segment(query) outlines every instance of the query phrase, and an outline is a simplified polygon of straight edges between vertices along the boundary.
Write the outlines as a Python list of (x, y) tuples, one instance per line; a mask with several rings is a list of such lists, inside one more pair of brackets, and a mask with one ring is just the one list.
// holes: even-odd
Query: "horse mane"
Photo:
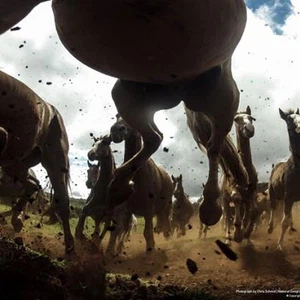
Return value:
[(290, 108), (289, 108), (284, 112), (289, 115), (294, 114), (296, 113), (294, 109)]

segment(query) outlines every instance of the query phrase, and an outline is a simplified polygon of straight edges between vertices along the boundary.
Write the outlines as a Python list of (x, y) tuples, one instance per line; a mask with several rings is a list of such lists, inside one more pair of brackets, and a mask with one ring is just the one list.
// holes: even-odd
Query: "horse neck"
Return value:
[(112, 178), (113, 174), (115, 170), (115, 163), (113, 155), (113, 154), (110, 147), (108, 156), (102, 157), (100, 159), (100, 166), (101, 164), (99, 175), (94, 187), (93, 188), (93, 193), (96, 193), (97, 197), (104, 197), (105, 200), (105, 196), (107, 191), (108, 186)]
[(182, 186), (180, 186), (179, 190), (175, 193), (177, 193), (177, 196), (174, 198), (176, 198), (178, 202), (183, 202), (185, 201), (187, 197), (185, 193), (184, 194), (184, 190)]
[(130, 133), (125, 140), (125, 147), (124, 162), (128, 161), (131, 158), (141, 149), (142, 145), (142, 140), (141, 136), (136, 130), (132, 129), (130, 129)]
[(290, 148), (291, 154), (290, 159), (293, 163), (295, 165), (300, 166), (300, 137), (298, 134), (294, 134), (293, 131), (289, 131), (289, 138)]
[(223, 163), (223, 167), (231, 173), (235, 180), (238, 185), (246, 187), (248, 184), (248, 178), (247, 173), (244, 167), (240, 157), (234, 144), (233, 143), (231, 138), (227, 135), (225, 139), (224, 145), (221, 157)]
[(243, 136), (238, 128), (238, 126), (236, 126), (236, 133), (237, 149), (248, 175), (249, 184), (255, 188), (256, 188), (257, 182), (257, 173), (255, 168), (253, 164), (251, 152), (250, 139)]

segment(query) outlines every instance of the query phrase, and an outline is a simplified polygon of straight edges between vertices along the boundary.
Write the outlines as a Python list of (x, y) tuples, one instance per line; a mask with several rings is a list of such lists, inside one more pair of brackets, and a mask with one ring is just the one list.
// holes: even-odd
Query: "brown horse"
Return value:
[[(14, 182), (11, 178), (6, 175), (8, 174), (3, 173), (0, 167), (0, 192), (1, 200), (6, 202), (7, 204), (12, 205), (12, 209), (2, 213), (0, 213), (1, 219), (5, 222), (4, 218), (11, 215), (18, 213), (17, 218), (24, 221), (27, 213), (28, 205), (30, 202), (32, 204), (35, 199), (41, 200), (40, 198), (44, 196), (40, 184), (39, 180), (37, 178), (35, 173), (31, 167), (28, 171), (27, 180), (31, 181), (34, 186), (35, 184), (35, 189), (34, 193), (30, 197), (28, 202), (22, 201), (22, 198), (24, 193), (23, 186), (18, 182)], [(7, 199), (9, 201), (4, 201)]]
[[(134, 190), (126, 204), (126, 210), (138, 216), (143, 216), (145, 220), (144, 236), (146, 241), (146, 250), (152, 250), (155, 248), (155, 244), (153, 232), (153, 217), (157, 215), (157, 222), (155, 231), (158, 233), (163, 232), (165, 237), (169, 237), (171, 232), (170, 217), (172, 202), (173, 186), (171, 178), (163, 168), (156, 165), (152, 159), (148, 159), (138, 171), (137, 171), (132, 179), (134, 183)], [(111, 136), (113, 141), (117, 143), (125, 141), (125, 146), (124, 163), (125, 163), (134, 156), (141, 149), (142, 141), (140, 134), (132, 128), (119, 116), (117, 116), (117, 121), (111, 128)], [(109, 244), (110, 250), (114, 253), (114, 239)]]
[(285, 233), (288, 227), (293, 228), (292, 213), (292, 209), (294, 202), (299, 201), (300, 197), (299, 183), (300, 177), (300, 167), (299, 163), (300, 151), (300, 119), (299, 108), (295, 111), (291, 110), (285, 112), (279, 109), (280, 117), (286, 122), (289, 138), (289, 142), (291, 155), (287, 161), (276, 164), (271, 173), (269, 181), (269, 193), (271, 210), (269, 223), (268, 232), (272, 233), (274, 226), (274, 214), (278, 201), (284, 201), (284, 216), (282, 220), (282, 225), (281, 232), (277, 247), (280, 251), (282, 249)]
[(185, 193), (182, 182), (182, 173), (177, 177), (171, 176), (173, 183), (174, 188), (173, 192), (175, 200), (172, 204), (172, 219), (171, 223), (172, 227), (172, 234), (176, 229), (177, 233), (177, 237), (185, 236), (186, 232), (186, 227), (190, 220), (193, 215), (193, 206), (188, 197)]
[(88, 158), (92, 161), (96, 160), (99, 162), (95, 165), (88, 163), (89, 167), (88, 174), (87, 186), (91, 186), (91, 191), (83, 208), (76, 227), (75, 236), (78, 239), (84, 239), (83, 231), (86, 217), (91, 216), (95, 222), (95, 226), (93, 236), (96, 240), (99, 236), (100, 230), (100, 222), (105, 222), (104, 228), (100, 236), (100, 240), (104, 238), (107, 228), (110, 224), (111, 219), (108, 213), (105, 213), (105, 210), (108, 206), (106, 201), (107, 199), (107, 189), (116, 167), (114, 157), (110, 146), (111, 142), (111, 138), (109, 134), (99, 138), (95, 138), (95, 142), (92, 149), (88, 153)]
[[(108, 206), (106, 202), (108, 185), (115, 170), (115, 160), (110, 146), (111, 142), (111, 137), (108, 135), (98, 138), (94, 138), (95, 142), (92, 148), (88, 153), (89, 159), (93, 161), (96, 160), (99, 162), (95, 165), (91, 164), (88, 159), (88, 173), (87, 186), (91, 186), (91, 192), (83, 209), (79, 217), (79, 220), (76, 229), (75, 237), (78, 239), (84, 239), (83, 230), (86, 217), (89, 216), (93, 218), (95, 222), (95, 226), (93, 236), (94, 241), (99, 242), (104, 238), (111, 223), (114, 229), (110, 236), (116, 237), (118, 241), (117, 252), (121, 253), (124, 247), (125, 239), (129, 238), (133, 224), (136, 220), (135, 216), (134, 216), (125, 209), (126, 202), (123, 203), (114, 208), (113, 211), (108, 210)], [(100, 223), (104, 221), (104, 227), (100, 235)]]
[(243, 201), (244, 205), (245, 213), (243, 220), (243, 226), (245, 230), (244, 236), (250, 244), (250, 236), (254, 226), (255, 221), (257, 217), (257, 207), (256, 203), (258, 178), (256, 169), (252, 161), (250, 139), (254, 136), (255, 132), (255, 128), (252, 122), (256, 120), (251, 114), (251, 109), (248, 105), (245, 111), (241, 111), (236, 114), (234, 121), (236, 132), (237, 149), (240, 156), (243, 164), (247, 172), (248, 178), (248, 187), (246, 193), (244, 194), (245, 198)]
[[(226, 243), (230, 243), (231, 239), (232, 217), (232, 210), (231, 205), (234, 204), (235, 212), (234, 224), (237, 230), (238, 228), (238, 239), (235, 231), (234, 241), (240, 241), (244, 236), (250, 244), (250, 235), (253, 230), (255, 220), (255, 216), (254, 212), (256, 195), (257, 176), (255, 168), (252, 162), (250, 143), (250, 138), (254, 136), (255, 129), (253, 123), (254, 119), (251, 115), (251, 108), (248, 106), (245, 112), (237, 112), (234, 119), (235, 124), (237, 144), (237, 147), (230, 143), (231, 139), (228, 135), (224, 150), (226, 154), (222, 156), (221, 166), (223, 170), (222, 187), (222, 198), (224, 211), (225, 227), (225, 239)], [(232, 152), (230, 156), (228, 154), (230, 147)], [(239, 171), (242, 177), (237, 176)], [(239, 235), (242, 233), (243, 237)]]
[(68, 153), (69, 147), (67, 133), (61, 116), (55, 107), (44, 101), (28, 87), (21, 82), (5, 73), (0, 71), (0, 84), (1, 88), (0, 97), (0, 166), (3, 173), (7, 179), (7, 183), (19, 185), (19, 189), (23, 189), (24, 193), (16, 206), (12, 218), (12, 224), (16, 232), (22, 230), (22, 221), (18, 218), (19, 212), (29, 200), (31, 196), (36, 190), (36, 181), (32, 179), (28, 171), (31, 167), (41, 163), (47, 172), (54, 191), (54, 204), (56, 208), (63, 225), (65, 242), (65, 249), (67, 253), (74, 248), (74, 241), (70, 231), (69, 220), (69, 199), (68, 194), (69, 172), (69, 166)]
[[(52, 4), (57, 31), (60, 39), (68, 51), (87, 66), (104, 73), (119, 78), (112, 91), (112, 96), (118, 111), (124, 120), (143, 137), (143, 145), (133, 157), (116, 170), (114, 178), (110, 186), (110, 201), (114, 206), (128, 199), (133, 191), (129, 182), (135, 174), (158, 148), (163, 137), (153, 120), (156, 111), (175, 107), (183, 100), (190, 115), (195, 114), (195, 127), (203, 118), (209, 120), (210, 133), (206, 145), (209, 162), (209, 176), (204, 191), (204, 199), (200, 211), (201, 220), (208, 225), (216, 224), (223, 213), (218, 200), (220, 194), (217, 175), (220, 156), (226, 135), (230, 130), (239, 102), (239, 93), (231, 73), (231, 57), (243, 34), (246, 22), (246, 8), (244, 0), (214, 0), (208, 1), (190, 0), (187, 6), (185, 0), (150, 1), (145, 3), (138, 0), (95, 1), (75, 0), (53, 0)], [(3, 0), (0, 12), (0, 34), (25, 17), (34, 6), (43, 0)], [(194, 137), (200, 133), (193, 132)]]

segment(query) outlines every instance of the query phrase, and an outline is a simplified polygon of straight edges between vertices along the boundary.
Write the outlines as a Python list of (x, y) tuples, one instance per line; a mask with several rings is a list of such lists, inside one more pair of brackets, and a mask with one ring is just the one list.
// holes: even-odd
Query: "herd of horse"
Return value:
[[(98, 71), (118, 78), (112, 90), (112, 98), (118, 112), (116, 123), (112, 125), (110, 133), (96, 140), (88, 155), (89, 161), (97, 160), (99, 168), (96, 179), (90, 186), (91, 191), (79, 220), (75, 235), (78, 239), (82, 238), (85, 218), (91, 215), (95, 221), (95, 238), (99, 233), (99, 223), (105, 223), (101, 238), (114, 220), (115, 228), (111, 233), (108, 248), (114, 252), (118, 239), (118, 250), (124, 246), (125, 233), (120, 228), (128, 227), (133, 213), (145, 218), (144, 233), (147, 251), (155, 248), (154, 232), (163, 233), (167, 239), (176, 228), (179, 236), (185, 233), (184, 224), (192, 210), (182, 188), (182, 177), (171, 178), (165, 170), (154, 162), (151, 156), (160, 146), (163, 136), (154, 121), (154, 115), (157, 111), (174, 107), (183, 101), (188, 126), (198, 147), (207, 153), (209, 165), (208, 178), (203, 191), (203, 198), (199, 207), (199, 217), (202, 224), (209, 226), (216, 224), (223, 214), (226, 231), (226, 240), (230, 242), (233, 223), (233, 240), (239, 243), (245, 239), (249, 242), (258, 217), (259, 207), (257, 199), (257, 173), (251, 157), (250, 139), (254, 134), (253, 118), (249, 107), (243, 112), (237, 112), (239, 104), (239, 91), (231, 71), (231, 57), (243, 34), (247, 18), (244, 0), (201, 1), (191, 0), (187, 6), (185, 0), (144, 2), (137, 0), (95, 1), (75, 0), (51, 0), (58, 37), (69, 53), (86, 65)], [(16, 232), (22, 229), (22, 221), (19, 215), (40, 185), (29, 173), (30, 168), (40, 162), (46, 170), (54, 191), (52, 204), (63, 226), (66, 253), (74, 252), (74, 242), (69, 223), (69, 203), (68, 188), (69, 180), (68, 139), (63, 120), (56, 108), (44, 101), (26, 85), (5, 73), (0, 71), (0, 158), (1, 176), (0, 195), (13, 191), (18, 192), (19, 199), (13, 208), (12, 224)], [(300, 140), (300, 110), (284, 112), (280, 109), (280, 115), (287, 125), (290, 143), (291, 155), (287, 162), (276, 165), (272, 171), (267, 196), (270, 203), (269, 233), (273, 232), (274, 214), (279, 199), (284, 202), (284, 214), (278, 248), (282, 247), (284, 235), (288, 227), (292, 228), (292, 206), (300, 197), (296, 184), (300, 176), (299, 160)], [(0, 34), (4, 33), (21, 20), (37, 5), (46, 0), (3, 0), (0, 4)], [(123, 142), (125, 146), (124, 164), (116, 166), (109, 144)], [(229, 135), (233, 123), (235, 124), (237, 140), (236, 146)], [(219, 185), (219, 166), (222, 171), (222, 181)], [(176, 199), (172, 208), (173, 188)], [(155, 215), (157, 220), (155, 228), (152, 221)]]

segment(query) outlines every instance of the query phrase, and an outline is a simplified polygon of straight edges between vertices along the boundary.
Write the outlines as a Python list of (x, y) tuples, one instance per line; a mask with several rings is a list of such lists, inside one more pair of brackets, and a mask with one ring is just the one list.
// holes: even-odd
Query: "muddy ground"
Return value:
[[(41, 267), (39, 263), (40, 258), (31, 258), (23, 246), (15, 246), (2, 240), (0, 247), (1, 252), (0, 267), (0, 279), (10, 276), (12, 281), (29, 279), (26, 275), (36, 276), (38, 281), (33, 281), (45, 286), (45, 290), (40, 290), (38, 294), (32, 298), (32, 289), (25, 289), (21, 299), (89, 299), (102, 299), (103, 286), (99, 291), (103, 274), (101, 266), (105, 266), (106, 273), (128, 274), (127, 277), (107, 275), (106, 291), (107, 299), (170, 299), (205, 299), (204, 294), (214, 296), (218, 299), (279, 299), (286, 298), (286, 293), (291, 297), (300, 296), (300, 222), (295, 218), (294, 223), (299, 230), (291, 235), (287, 234), (284, 252), (276, 252), (276, 242), (279, 232), (278, 226), (272, 235), (268, 235), (265, 228), (261, 229), (254, 233), (252, 238), (254, 247), (248, 247), (244, 244), (231, 244), (238, 257), (236, 261), (229, 260), (220, 250), (214, 241), (222, 238), (221, 226), (217, 225), (211, 228), (206, 239), (198, 239), (199, 221), (194, 217), (185, 237), (179, 238), (174, 237), (167, 242), (161, 235), (155, 235), (157, 250), (145, 254), (145, 245), (143, 235), (139, 233), (133, 233), (130, 239), (126, 244), (126, 249), (123, 254), (115, 257), (104, 255), (107, 237), (102, 244), (104, 250), (96, 250), (88, 243), (81, 245), (77, 244), (77, 257), (64, 262), (64, 249), (61, 234), (51, 235), (46, 233), (45, 227), (32, 230), (24, 229), (21, 235), (23, 245), (44, 254), (58, 262), (53, 266), (49, 261), (45, 262), (43, 257)], [(187, 259), (193, 260), (197, 264), (198, 270), (194, 275), (189, 271), (186, 264)], [(3, 225), (1, 235), (14, 238), (13, 232), (10, 225)], [(46, 288), (50, 284), (55, 288), (56, 294), (50, 293)], [(36, 267), (29, 267), (33, 265), (32, 259), (38, 262)], [(12, 264), (20, 258), (22, 263)], [(21, 270), (25, 270), (25, 274), (20, 274)]]

